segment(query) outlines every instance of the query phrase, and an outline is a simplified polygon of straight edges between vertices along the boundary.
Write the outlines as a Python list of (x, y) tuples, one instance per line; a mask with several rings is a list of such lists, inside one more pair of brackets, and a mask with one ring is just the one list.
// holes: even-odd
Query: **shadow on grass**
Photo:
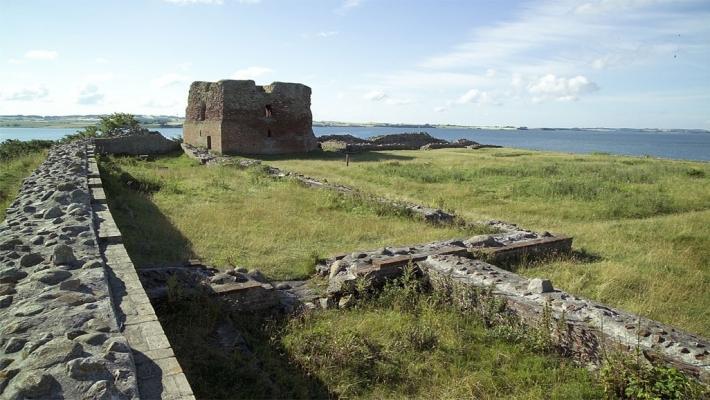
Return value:
[(511, 259), (498, 261), (490, 260), (494, 265), (512, 272), (517, 272), (520, 270), (538, 268), (548, 264), (560, 262), (566, 262), (579, 265), (584, 264), (589, 264), (604, 260), (600, 255), (590, 252), (583, 248), (580, 249), (574, 249), (568, 252), (558, 252), (536, 255), (525, 255)]
[[(191, 243), (170, 221), (151, 200), (148, 194), (157, 190), (154, 182), (142, 182), (124, 171), (117, 165), (106, 159), (102, 159), (100, 167), (103, 184), (111, 212), (117, 224), (123, 235), (124, 244), (134, 263), (138, 268), (158, 265), (183, 263), (191, 258), (195, 258)], [(168, 155), (163, 157), (176, 157), (180, 156)]]
[(231, 312), (227, 305), (206, 294), (193, 297), (161, 302), (155, 308), (171, 344), (189, 380), (197, 398), (224, 399), (326, 399), (335, 397), (321, 380), (308, 374), (296, 365), (278, 339), (286, 321), (283, 316)]

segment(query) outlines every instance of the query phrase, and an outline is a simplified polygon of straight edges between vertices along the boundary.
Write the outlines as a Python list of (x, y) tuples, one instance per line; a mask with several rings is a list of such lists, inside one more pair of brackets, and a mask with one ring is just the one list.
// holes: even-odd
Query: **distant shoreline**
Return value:
[[(560, 130), (571, 131), (639, 131), (664, 133), (671, 132), (683, 132), (710, 133), (708, 129), (682, 128), (667, 129), (651, 128), (618, 128), (596, 127), (573, 127), (569, 128), (559, 127), (494, 126), (472, 126), (449, 124), (416, 124), (368, 122), (363, 123), (332, 121), (313, 121), (313, 127), (344, 128), (400, 128), (416, 130), (437, 129), (458, 129), (514, 131), (539, 130), (556, 131)], [(102, 115), (79, 115), (57, 116), (22, 115), (0, 115), (0, 128), (38, 128), (61, 129), (81, 129), (97, 123)], [(150, 129), (169, 128), (182, 128), (184, 120), (182, 117), (161, 115), (156, 116), (150, 115), (135, 116), (143, 126)]]

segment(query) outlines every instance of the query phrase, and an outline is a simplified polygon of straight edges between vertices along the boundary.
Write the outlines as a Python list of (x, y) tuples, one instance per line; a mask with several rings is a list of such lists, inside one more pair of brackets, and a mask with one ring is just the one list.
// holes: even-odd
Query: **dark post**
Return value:
[(349, 166), (350, 156), (350, 154), (348, 153), (346, 153), (346, 166)]

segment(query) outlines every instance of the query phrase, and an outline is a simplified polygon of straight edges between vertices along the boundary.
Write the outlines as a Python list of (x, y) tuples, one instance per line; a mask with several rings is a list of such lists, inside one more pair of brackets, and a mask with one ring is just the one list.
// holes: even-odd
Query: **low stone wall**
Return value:
[(7, 217), (0, 227), (0, 397), (10, 399), (41, 398), (194, 399), (191, 389), (172, 351), (121, 241), (120, 233), (108, 209), (91, 143), (87, 140), (54, 146), (44, 163), (24, 181), (18, 197), (7, 210)]
[(101, 154), (147, 155), (152, 154), (164, 154), (181, 149), (179, 143), (173, 140), (167, 139), (157, 132), (130, 135), (105, 138), (97, 138), (93, 140), (96, 147), (96, 151)]
[(507, 262), (510, 257), (525, 254), (533, 256), (570, 251), (572, 238), (519, 230), (496, 235), (483, 235), (464, 240), (450, 240), (410, 246), (355, 252), (332, 257), (317, 267), (317, 271), (328, 278), (328, 299), (321, 299), (322, 304), (346, 305), (359, 279), (364, 279), (375, 287), (401, 275), (407, 265), (417, 266), (428, 278), (435, 290), (448, 289), (451, 284), (463, 287), (492, 289), (492, 295), (504, 301), (508, 312), (512, 312), (521, 322), (538, 329), (542, 323), (549, 323), (553, 337), (557, 344), (575, 358), (582, 361), (597, 364), (603, 359), (604, 351), (620, 350), (633, 352), (638, 348), (649, 361), (670, 365), (703, 382), (710, 383), (710, 341), (667, 325), (619, 310), (554, 289), (550, 281), (541, 279), (528, 279), (475, 258), (489, 252)]
[(357, 279), (367, 277), (372, 284), (378, 285), (390, 278), (401, 274), (402, 268), (412, 263), (420, 262), (434, 255), (458, 255), (466, 257), (475, 257), (493, 250), (502, 252), (513, 250), (518, 257), (528, 255), (532, 257), (557, 253), (565, 253), (571, 250), (572, 238), (560, 235), (555, 236), (547, 232), (539, 233), (518, 228), (514, 225), (498, 224), (499, 228), (505, 232), (493, 235), (480, 235), (465, 239), (456, 239), (399, 247), (385, 247), (380, 249), (365, 251), (357, 251), (350, 254), (342, 254), (325, 260), (315, 267), (318, 274), (328, 276), (329, 282), (327, 292), (332, 297), (338, 298), (353, 288)]
[(122, 399), (139, 398), (138, 375), (128, 342), (121, 332), (108, 284), (108, 271), (103, 263), (96, 230), (94, 229), (89, 195), (86, 141), (80, 141), (53, 147), (44, 163), (24, 182), (17, 198), (8, 209), (6, 219), (0, 226), (0, 397), (7, 399), (42, 398), (117, 398)]
[(710, 384), (710, 340), (682, 331), (673, 327), (589, 300), (577, 297), (561, 290), (555, 290), (549, 281), (526, 278), (478, 260), (452, 255), (432, 255), (420, 264), (428, 273), (435, 286), (447, 278), (460, 285), (478, 287), (491, 287), (494, 295), (504, 300), (508, 309), (515, 313), (524, 323), (534, 327), (540, 327), (546, 313), (550, 316), (551, 331), (557, 343), (581, 360), (597, 364), (603, 359), (604, 351), (619, 349), (633, 353), (638, 348), (649, 361), (670, 365), (703, 382)]
[[(97, 163), (92, 157), (89, 161), (89, 184), (91, 188), (91, 205), (102, 257), (108, 273), (108, 286), (110, 287), (119, 329), (124, 336), (133, 356), (137, 372), (137, 386), (141, 398), (150, 399), (194, 399), (192, 389), (175, 356), (139, 278), (135, 268), (122, 242), (122, 235), (115, 222), (108, 207), (108, 201), (104, 192)], [(94, 154), (90, 148), (89, 153)]]

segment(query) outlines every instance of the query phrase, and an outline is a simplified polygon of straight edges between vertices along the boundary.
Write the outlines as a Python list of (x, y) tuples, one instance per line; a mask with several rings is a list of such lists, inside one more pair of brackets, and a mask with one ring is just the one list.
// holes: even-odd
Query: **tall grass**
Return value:
[(490, 329), (479, 315), (460, 309), (451, 298), (423, 291), (414, 280), (406, 280), (388, 285), (380, 295), (361, 296), (354, 308), (346, 310), (313, 312), (289, 321), (280, 342), (297, 365), (323, 382), (335, 395), (347, 398), (423, 398), (449, 399), (472, 398), (482, 399), (515, 398), (577, 399), (602, 397), (601, 388), (587, 371), (549, 352), (531, 350), (537, 346), (525, 336), (502, 334), (503, 330)]
[(16, 196), (21, 186), (22, 180), (32, 173), (46, 157), (46, 149), (52, 145), (51, 141), (34, 140), (30, 141), (6, 140), (0, 144), (0, 221), (4, 220), (6, 209)]
[(319, 154), (300, 157), (268, 157), (269, 162), (279, 167), (357, 187), (372, 193), (398, 199), (444, 206), (469, 219), (499, 219), (517, 223), (527, 228), (563, 233), (574, 236), (576, 247), (597, 257), (557, 261), (521, 271), (527, 275), (549, 277), (557, 287), (708, 336), (710, 332), (710, 297), (702, 294), (710, 292), (710, 163), (601, 155), (576, 155), (503, 149), (375, 152), (353, 155), (347, 168), (341, 157)]
[(186, 156), (158, 157), (155, 161), (141, 161), (128, 157), (112, 157), (103, 159), (100, 164), (111, 207), (118, 224), (124, 235), (129, 252), (139, 266), (170, 262), (180, 262), (196, 256), (217, 267), (245, 266), (260, 269), (270, 277), (279, 279), (308, 278), (313, 272), (313, 254), (324, 256), (342, 252), (430, 241), (474, 234), (479, 227), (433, 226), (422, 223), (403, 208), (383, 205), (365, 196), (346, 196), (329, 191), (305, 188), (293, 181), (277, 181), (265, 175), (259, 167), (243, 170), (233, 167), (209, 168), (197, 165)]

